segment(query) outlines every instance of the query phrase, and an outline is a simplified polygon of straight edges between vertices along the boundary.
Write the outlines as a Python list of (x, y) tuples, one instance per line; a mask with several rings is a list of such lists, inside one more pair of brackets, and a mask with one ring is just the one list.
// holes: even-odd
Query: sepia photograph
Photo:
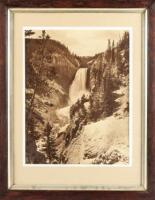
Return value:
[(48, 29), (42, 28), (38, 29), (24, 29), (25, 56), (25, 164), (48, 164), (52, 165), (56, 164), (103, 165), (128, 165), (130, 160), (130, 148), (129, 115), (129, 75), (130, 71), (129, 52), (130, 52), (129, 43), (130, 37), (129, 30), (119, 29)]

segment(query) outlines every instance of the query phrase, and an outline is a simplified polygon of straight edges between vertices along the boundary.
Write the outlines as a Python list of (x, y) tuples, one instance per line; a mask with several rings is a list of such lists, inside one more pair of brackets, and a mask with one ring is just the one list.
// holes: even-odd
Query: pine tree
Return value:
[[(35, 99), (36, 101), (36, 95), (40, 93), (44, 95), (47, 87), (46, 76), (49, 74), (47, 74), (45, 58), (46, 58), (47, 50), (47, 43), (50, 38), (50, 37), (46, 32), (44, 29), (42, 32), (42, 35), (38, 38), (40, 38), (39, 42), (39, 46), (32, 54), (32, 56), (30, 60), (30, 66), (26, 67), (30, 69), (29, 77), (27, 77), (26, 84), (28, 84), (26, 87), (30, 88), (32, 91), (30, 98), (26, 98), (26, 136), (28, 141), (29, 135), (30, 134), (33, 136), (30, 138), (34, 139), (34, 143), (35, 141), (35, 135), (37, 135), (35, 132), (35, 128), (37, 124), (34, 120), (33, 118), (35, 117), (34, 115), (36, 108)], [(33, 34), (35, 33), (30, 30), (29, 30), (25, 32), (25, 37)], [(51, 78), (53, 73), (54, 75), (54, 71), (50, 71), (50, 75), (49, 75)], [(37, 147), (36, 150), (37, 152)]]
[(115, 49), (114, 45), (115, 47), (114, 41), (113, 39), (112, 45), (111, 56), (112, 63), (116, 62), (115, 61)]
[(105, 59), (106, 57), (107, 62), (111, 62), (111, 43), (110, 39), (108, 39), (108, 43), (107, 52), (106, 50)]
[[(126, 76), (127, 75), (129, 71), (128, 72), (129, 64), (128, 66), (129, 54), (129, 33), (127, 32), (125, 32), (121, 40), (118, 42), (117, 47), (117, 51), (116, 55), (117, 61), (118, 73)], [(125, 54), (122, 54), (123, 53)]]
[(57, 157), (57, 153), (55, 141), (54, 134), (52, 132), (52, 126), (48, 123), (50, 122), (48, 122), (45, 128), (45, 136), (47, 137), (47, 141), (45, 151), (49, 160), (50, 163), (54, 163), (58, 158)]
[(104, 91), (103, 106), (103, 112), (105, 117), (109, 116), (113, 113), (114, 103), (113, 93), (113, 89), (112, 85), (113, 87), (112, 77), (110, 69), (110, 67), (107, 67), (106, 72), (104, 79)]

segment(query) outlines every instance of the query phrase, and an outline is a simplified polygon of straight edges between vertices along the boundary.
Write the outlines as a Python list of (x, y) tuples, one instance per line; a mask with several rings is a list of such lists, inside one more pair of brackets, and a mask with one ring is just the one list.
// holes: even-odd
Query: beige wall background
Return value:
[[(103, 13), (105, 12), (97, 13), (62, 13), (60, 10), (58, 13), (54, 12), (45, 13), (29, 12), (16, 12), (14, 15), (14, 23), (13, 27), (14, 37), (13, 36), (14, 44), (13, 50), (14, 52), (13, 72), (14, 76), (14, 110), (13, 117), (14, 123), (13, 136), (13, 148), (14, 154), (13, 161), (13, 182), (16, 188), (25, 188), (33, 189), (45, 187), (48, 189), (54, 189), (59, 187), (66, 188), (69, 186), (73, 189), (78, 189), (82, 188), (89, 189), (93, 187), (97, 189), (113, 188), (122, 189), (120, 188), (136, 189), (140, 186), (142, 181), (141, 174), (141, 116), (141, 93), (142, 51), (141, 41), (142, 37), (142, 17), (140, 13)], [(131, 137), (131, 165), (126, 167), (120, 166), (115, 167), (97, 166), (27, 166), (23, 164), (24, 148), (24, 116), (25, 112), (24, 107), (24, 98), (25, 88), (24, 84), (25, 76), (23, 47), (23, 27), (26, 26), (46, 26), (50, 27), (55, 26), (62, 26), (65, 30), (65, 26), (71, 26), (69, 27), (78, 26), (115, 27), (129, 27), (132, 29), (131, 54), (130, 72), (131, 77), (130, 82), (130, 90), (132, 110), (130, 114), (131, 125), (129, 133)]]

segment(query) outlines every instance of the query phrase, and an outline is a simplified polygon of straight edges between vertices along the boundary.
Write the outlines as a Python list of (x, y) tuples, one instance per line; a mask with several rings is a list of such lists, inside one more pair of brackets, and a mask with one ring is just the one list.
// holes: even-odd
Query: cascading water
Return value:
[(62, 119), (64, 115), (65, 116), (69, 118), (69, 114), (70, 106), (73, 104), (85, 94), (86, 96), (88, 93), (88, 92), (86, 88), (87, 72), (87, 68), (80, 68), (76, 73), (75, 77), (70, 87), (69, 92), (69, 100), (68, 104), (69, 104), (68, 106), (57, 110), (57, 113), (58, 117), (62, 117)]
[(73, 81), (69, 90), (69, 104), (72, 104), (76, 102), (77, 100), (78, 99), (82, 97), (83, 95), (88, 93), (86, 88), (87, 72), (87, 68), (80, 68), (76, 73), (75, 77)]

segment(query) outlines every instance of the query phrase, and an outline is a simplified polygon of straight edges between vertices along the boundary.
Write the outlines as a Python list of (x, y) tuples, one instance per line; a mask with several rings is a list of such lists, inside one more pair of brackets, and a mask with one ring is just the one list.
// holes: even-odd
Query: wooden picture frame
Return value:
[[(2, 180), (0, 184), (0, 195), (1, 199), (70, 199), (102, 199), (142, 199), (140, 198), (148, 199), (152, 199), (155, 194), (155, 187), (154, 182), (155, 178), (154, 169), (155, 165), (154, 154), (154, 136), (153, 132), (155, 127), (153, 122), (154, 118), (154, 77), (153, 79), (154, 71), (154, 64), (155, 64), (153, 51), (155, 46), (154, 38), (155, 30), (155, 6), (153, 2), (148, 0), (139, 0), (132, 2), (127, 0), (125, 1), (121, 1), (119, 0), (115, 2), (107, 0), (103, 2), (99, 0), (92, 2), (89, 0), (79, 1), (73, 0), (65, 2), (57, 1), (33, 1), (29, 2), (12, 0), (0, 3), (0, 55), (0, 91), (1, 96), (0, 107), (1, 114), (0, 117), (1, 121), (0, 126), (0, 180)], [(8, 8), (121, 8), (143, 8), (147, 9), (148, 13), (148, 22), (149, 28), (148, 39), (148, 61), (149, 59), (148, 68), (148, 112), (148, 130), (147, 128), (148, 144), (147, 152), (148, 160), (148, 173), (147, 177), (148, 181), (148, 186), (146, 191), (99, 191), (101, 192), (93, 191), (86, 192), (80, 191), (41, 191), (37, 190), (37, 191), (22, 190), (16, 189), (16, 191), (8, 189), (8, 176), (9, 178), (8, 169), (8, 124), (7, 103), (8, 99), (7, 92), (7, 61), (8, 57), (7, 42), (7, 37), (8, 33), (7, 26), (7, 14)]]

